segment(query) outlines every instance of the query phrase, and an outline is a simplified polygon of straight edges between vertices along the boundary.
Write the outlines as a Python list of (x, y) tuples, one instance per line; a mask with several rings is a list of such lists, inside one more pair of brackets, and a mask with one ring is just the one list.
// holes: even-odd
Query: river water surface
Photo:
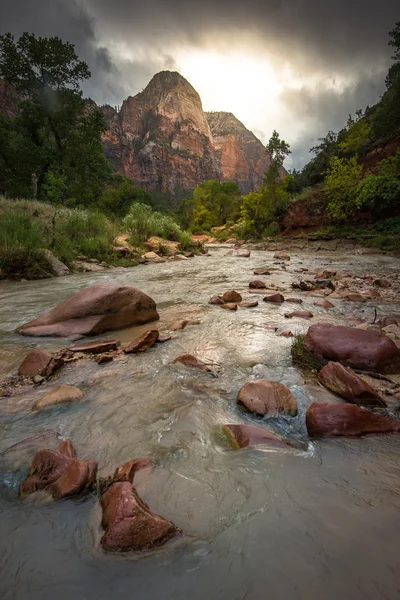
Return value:
[[(0, 399), (0, 596), (1, 600), (112, 600), (123, 598), (138, 600), (264, 600), (397, 600), (400, 596), (400, 557), (398, 540), (400, 527), (400, 435), (309, 442), (303, 418), (310, 402), (334, 398), (291, 364), (289, 339), (277, 336), (274, 327), (305, 332), (310, 322), (284, 319), (284, 313), (300, 307), (293, 305), (272, 306), (247, 290), (255, 268), (271, 265), (277, 269), (265, 281), (288, 292), (296, 266), (319, 270), (330, 266), (342, 273), (391, 272), (399, 268), (400, 260), (384, 257), (309, 256), (305, 254), (293, 257), (286, 271), (274, 264), (271, 252), (253, 252), (250, 259), (226, 256), (224, 249), (213, 249), (209, 257), (32, 282), (2, 282), (0, 289), (0, 378), (14, 372), (30, 347), (61, 349), (66, 340), (21, 338), (14, 329), (85, 287), (105, 280), (136, 286), (156, 300), (162, 320), (154, 326), (165, 331), (178, 317), (201, 321), (173, 334), (176, 338), (139, 356), (127, 356), (101, 366), (87, 360), (65, 366), (56, 380), (23, 395)], [(183, 536), (148, 554), (108, 555), (99, 549), (100, 515), (96, 496), (56, 503), (18, 499), (18, 488), (38, 447), (56, 447), (58, 438), (71, 437), (80, 458), (98, 460), (100, 475), (110, 474), (115, 467), (132, 458), (151, 457), (157, 465), (151, 475), (139, 477), (137, 490), (152, 510), (171, 520), (183, 530)], [(221, 433), (221, 424), (256, 421), (236, 407), (236, 393), (245, 382), (260, 377), (282, 382), (289, 387), (299, 402), (299, 417), (258, 421), (298, 442), (299, 450), (280, 451), (229, 450)], [(34, 414), (29, 408), (46, 390), (61, 383), (75, 384), (86, 394), (82, 402)], [(314, 320), (341, 323), (348, 312), (373, 319), (375, 305), (334, 301), (336, 308), (327, 312), (312, 305), (315, 298), (305, 297), (301, 308), (313, 310)], [(229, 312), (207, 304), (209, 297), (234, 288), (246, 299), (258, 298), (259, 307)], [(170, 363), (182, 353), (192, 353), (212, 367), (218, 377)], [(102, 335), (128, 343), (147, 326)], [(390, 314), (400, 309), (392, 304)]]

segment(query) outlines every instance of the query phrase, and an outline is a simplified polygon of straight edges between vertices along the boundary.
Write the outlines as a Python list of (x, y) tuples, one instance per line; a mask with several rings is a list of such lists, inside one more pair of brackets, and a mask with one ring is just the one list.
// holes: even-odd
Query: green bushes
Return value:
[(139, 203), (135, 203), (131, 208), (130, 211), (123, 221), (124, 227), (130, 232), (132, 241), (135, 245), (142, 245), (150, 236), (157, 236), (174, 241), (181, 241), (183, 232), (179, 226), (172, 217), (152, 210), (150, 206)]

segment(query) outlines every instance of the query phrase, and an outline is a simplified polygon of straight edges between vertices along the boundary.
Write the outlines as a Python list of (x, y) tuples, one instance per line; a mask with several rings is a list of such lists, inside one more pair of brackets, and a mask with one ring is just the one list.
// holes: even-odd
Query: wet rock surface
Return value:
[(228, 424), (223, 426), (223, 429), (228, 438), (229, 442), (233, 449), (238, 449), (258, 446), (262, 445), (280, 448), (288, 448), (291, 444), (272, 432), (262, 427), (248, 424)]
[(36, 401), (31, 410), (41, 410), (53, 407), (54, 406), (62, 404), (68, 404), (79, 400), (84, 397), (84, 393), (76, 387), (67, 385), (61, 385), (43, 396), (43, 397)]
[(293, 416), (297, 415), (297, 402), (293, 395), (287, 387), (278, 382), (265, 380), (261, 380), (252, 381), (245, 384), (238, 393), (237, 402), (245, 407), (249, 411), (261, 415), (283, 413)]
[(396, 420), (370, 411), (352, 404), (326, 403), (314, 402), (308, 409), (306, 415), (306, 424), (309, 435), (313, 437), (332, 436), (355, 436), (357, 437), (369, 434), (378, 434), (400, 432), (400, 422)]
[(123, 348), (123, 352), (126, 354), (136, 353), (140, 352), (144, 352), (151, 348), (157, 341), (159, 337), (159, 330), (148, 330), (138, 338)]
[(328, 389), (349, 401), (356, 404), (371, 406), (386, 406), (386, 401), (375, 389), (349, 368), (337, 363), (330, 362), (320, 370), (318, 377), (320, 382)]

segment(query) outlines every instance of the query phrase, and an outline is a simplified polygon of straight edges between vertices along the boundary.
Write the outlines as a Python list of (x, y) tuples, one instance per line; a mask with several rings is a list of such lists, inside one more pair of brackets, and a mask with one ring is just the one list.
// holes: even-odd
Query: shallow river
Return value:
[[(5, 600), (112, 600), (123, 598), (138, 600), (265, 600), (394, 600), (400, 598), (400, 559), (398, 537), (400, 525), (400, 435), (308, 442), (303, 418), (310, 402), (330, 396), (291, 364), (289, 339), (277, 336), (274, 327), (304, 332), (310, 322), (284, 319), (284, 312), (300, 308), (295, 304), (276, 306), (261, 302), (262, 296), (247, 292), (253, 269), (273, 264), (272, 252), (253, 252), (250, 259), (225, 256), (225, 249), (212, 249), (210, 257), (199, 257), (186, 261), (79, 275), (44, 281), (0, 284), (0, 378), (15, 371), (30, 346), (56, 350), (66, 345), (65, 340), (21, 338), (14, 329), (79, 290), (102, 280), (137, 286), (156, 300), (162, 320), (155, 327), (165, 331), (176, 318), (198, 319), (202, 322), (175, 333), (175, 339), (138, 356), (129, 356), (101, 366), (88, 361), (67, 365), (46, 389), (62, 383), (75, 384), (86, 394), (82, 402), (37, 413), (30, 412), (31, 403), (45, 391), (43, 387), (23, 396), (0, 399), (0, 599)], [(168, 518), (183, 530), (183, 535), (154, 552), (143, 555), (107, 555), (99, 549), (100, 517), (96, 496), (52, 504), (41, 501), (18, 501), (18, 489), (38, 446), (56, 447), (58, 437), (71, 437), (80, 458), (97, 459), (101, 475), (108, 475), (115, 467), (132, 458), (152, 457), (157, 465), (150, 476), (139, 477), (138, 492), (154, 511)], [(269, 420), (268, 427), (299, 441), (302, 450), (276, 451), (230, 450), (219, 432), (223, 423), (256, 421), (238, 409), (234, 400), (244, 382), (261, 376), (287, 384), (299, 402), (299, 417)], [(398, 270), (400, 261), (385, 257), (327, 255), (314, 257), (302, 254), (292, 258), (287, 271), (279, 270), (265, 280), (289, 291), (295, 267), (336, 268), (342, 273), (359, 274)], [(349, 311), (373, 320), (375, 305), (333, 301), (337, 307), (329, 312), (311, 305), (316, 298), (304, 297), (302, 308), (313, 310), (315, 321), (341, 322)], [(259, 307), (231, 312), (207, 304), (209, 297), (230, 289), (240, 291), (245, 299), (259, 299)], [(170, 363), (182, 353), (191, 353), (211, 365), (218, 377)], [(148, 326), (101, 336), (129, 342)], [(9, 447), (30, 437), (32, 441)], [(400, 309), (392, 304), (390, 314)]]

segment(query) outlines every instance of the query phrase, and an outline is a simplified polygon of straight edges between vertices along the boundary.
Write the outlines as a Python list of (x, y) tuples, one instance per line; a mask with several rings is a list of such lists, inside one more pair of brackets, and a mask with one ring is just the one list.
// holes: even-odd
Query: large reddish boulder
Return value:
[(320, 360), (335, 361), (354, 368), (373, 370), (383, 373), (393, 373), (400, 372), (400, 351), (392, 340), (380, 332), (368, 330), (364, 330), (343, 326), (337, 326), (325, 323), (318, 323), (309, 328), (305, 341), (305, 348), (317, 356)]
[(101, 496), (100, 503), (103, 511), (102, 524), (105, 532), (100, 543), (105, 550), (122, 552), (146, 550), (162, 545), (178, 533), (178, 528), (171, 522), (152, 512), (146, 503), (142, 500), (129, 482), (116, 482)]
[(245, 384), (240, 390), (237, 398), (237, 402), (242, 405), (251, 412), (260, 415), (279, 413), (284, 413), (293, 416), (297, 415), (297, 401), (287, 387), (278, 382), (260, 379)]
[(56, 500), (82, 493), (91, 489), (96, 479), (97, 469), (97, 462), (89, 460), (78, 460), (76, 457), (76, 452), (70, 440), (65, 440), (58, 447), (56, 451), (49, 450), (45, 448), (38, 451), (34, 458), (29, 472), (27, 477), (21, 485), (20, 490), (21, 498), (40, 490), (44, 490), (52, 495), (52, 497)]
[(291, 444), (270, 431), (262, 427), (246, 424), (228, 424), (223, 426), (224, 432), (228, 438), (230, 444), (233, 449), (238, 449), (257, 446), (260, 445), (285, 448), (291, 446)]
[(242, 301), (242, 297), (239, 293), (234, 290), (230, 290), (230, 291), (225, 292), (222, 297), (223, 304), (224, 303), (239, 303)]
[(319, 371), (319, 381), (328, 389), (349, 401), (356, 404), (375, 406), (386, 406), (386, 402), (376, 390), (349, 368), (344, 366), (339, 363), (330, 362)]
[(131, 353), (135, 353), (144, 352), (151, 348), (157, 341), (159, 336), (159, 330), (148, 330), (143, 334), (125, 347), (123, 349), (124, 353), (128, 354)]
[(400, 432), (400, 421), (377, 414), (353, 404), (329, 403), (324, 403), (314, 402), (308, 409), (306, 415), (306, 424), (309, 435), (313, 437), (330, 436), (360, 436), (368, 434), (375, 434), (396, 432)]
[(23, 325), (19, 330), (20, 334), (32, 336), (58, 336), (65, 337), (75, 335), (96, 335), (106, 331), (118, 329), (133, 325), (142, 324), (159, 319), (156, 307), (156, 303), (143, 292), (131, 286), (124, 286), (116, 284), (106, 283), (92, 286), (81, 291), (38, 318)]

